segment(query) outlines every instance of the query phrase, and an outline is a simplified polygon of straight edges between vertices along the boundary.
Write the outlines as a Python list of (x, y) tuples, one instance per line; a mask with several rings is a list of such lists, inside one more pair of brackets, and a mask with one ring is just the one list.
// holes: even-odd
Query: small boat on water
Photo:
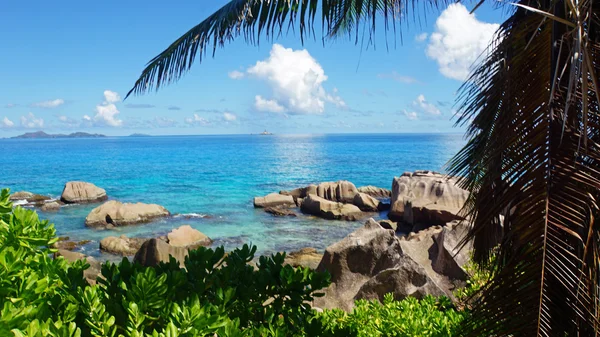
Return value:
[(273, 135), (273, 133), (271, 133), (266, 130), (261, 133), (258, 135)]

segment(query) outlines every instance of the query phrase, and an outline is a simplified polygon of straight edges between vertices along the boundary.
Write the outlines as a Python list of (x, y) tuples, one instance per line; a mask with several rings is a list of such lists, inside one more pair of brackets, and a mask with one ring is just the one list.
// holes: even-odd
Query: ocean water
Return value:
[(107, 190), (108, 198), (126, 202), (157, 203), (167, 208), (175, 216), (150, 223), (109, 230), (88, 229), (84, 224), (85, 216), (97, 205), (76, 205), (63, 207), (58, 213), (37, 212), (55, 224), (58, 233), (74, 240), (93, 240), (79, 249), (87, 254), (107, 259), (117, 258), (98, 251), (98, 241), (107, 236), (123, 234), (134, 237), (152, 237), (164, 234), (183, 224), (189, 224), (215, 240), (215, 244), (231, 249), (246, 243), (256, 244), (260, 253), (266, 254), (278, 251), (290, 251), (305, 247), (313, 247), (322, 250), (360, 226), (360, 222), (329, 221), (302, 215), (296, 218), (278, 218), (252, 207), (252, 197), (326, 181), (348, 180), (359, 186), (370, 185), (391, 188), (393, 176), (420, 169), (443, 171), (443, 165), (465, 144), (462, 135), (414, 134), (337, 134), (333, 135), (275, 135), (271, 136), (243, 135), (210, 136), (116, 137), (97, 139), (0, 139), (2, 170), (0, 174), (0, 187), (7, 187), (14, 191), (24, 190), (59, 198), (65, 182), (75, 180), (89, 181)]

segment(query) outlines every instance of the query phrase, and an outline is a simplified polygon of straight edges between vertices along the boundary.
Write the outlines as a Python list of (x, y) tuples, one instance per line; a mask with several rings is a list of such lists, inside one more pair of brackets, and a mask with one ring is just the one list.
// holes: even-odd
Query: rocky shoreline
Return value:
[[(468, 197), (468, 192), (459, 187), (457, 180), (432, 171), (406, 172), (393, 180), (391, 190), (373, 186), (357, 187), (350, 181), (325, 182), (253, 198), (253, 206), (275, 216), (297, 216), (301, 214), (334, 221), (365, 221), (364, 225), (341, 240), (327, 247), (323, 254), (310, 246), (287, 254), (285, 262), (295, 267), (304, 267), (330, 272), (333, 284), (326, 290), (326, 296), (315, 300), (314, 305), (321, 308), (340, 308), (350, 311), (356, 299), (382, 299), (383, 295), (390, 292), (399, 299), (409, 296), (421, 297), (428, 294), (453, 297), (452, 290), (463, 285), (467, 278), (463, 266), (468, 260), (469, 246), (456, 251), (456, 246), (470, 224), (467, 218), (460, 212)], [(123, 203), (116, 200), (109, 200), (105, 190), (88, 182), (67, 182), (60, 199), (54, 200), (48, 197), (24, 191), (13, 194), (11, 199), (20, 205), (35, 207), (45, 211), (59, 210), (63, 205), (101, 203), (90, 212), (85, 220), (85, 227), (110, 230), (118, 227), (144, 223), (172, 216), (167, 209), (157, 204)], [(212, 239), (188, 225), (183, 225), (163, 236), (146, 238), (130, 238), (124, 235), (104, 237), (99, 244), (100, 251), (119, 256), (130, 257), (135, 261), (147, 266), (169, 261), (170, 255), (182, 264), (190, 249), (212, 246)], [(71, 260), (88, 259), (92, 267), (85, 276), (93, 281), (100, 270), (100, 262), (83, 254), (72, 251), (85, 242), (72, 242), (67, 239), (55, 243), (56, 255)], [(384, 214), (389, 218), (376, 221), (371, 217)]]

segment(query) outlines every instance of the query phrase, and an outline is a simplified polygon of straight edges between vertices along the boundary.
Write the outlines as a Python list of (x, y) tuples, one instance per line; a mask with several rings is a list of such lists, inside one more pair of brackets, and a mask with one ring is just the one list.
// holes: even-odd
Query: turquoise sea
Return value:
[(98, 251), (98, 241), (107, 236), (125, 234), (129, 236), (150, 237), (161, 235), (183, 224), (190, 224), (230, 250), (247, 242), (257, 245), (260, 253), (295, 250), (304, 247), (314, 247), (321, 250), (355, 230), (361, 223), (321, 220), (313, 217), (277, 218), (253, 208), (252, 197), (326, 181), (349, 180), (358, 186), (369, 185), (391, 188), (392, 179), (406, 171), (421, 169), (441, 171), (448, 160), (464, 144), (463, 135), (415, 134), (333, 134), (329, 135), (276, 135), (268, 136), (246, 135), (200, 136), (121, 137), (93, 139), (0, 139), (2, 170), (0, 174), (0, 187), (8, 187), (13, 191), (25, 190), (58, 198), (66, 181), (77, 180), (91, 182), (105, 189), (110, 198), (125, 202), (157, 203), (166, 207), (175, 217), (146, 224), (122, 228), (112, 231), (93, 230), (85, 227), (84, 220), (89, 211), (98, 205), (79, 205), (63, 207), (58, 213), (40, 213), (41, 217), (50, 219), (55, 225), (59, 234), (78, 240), (88, 239), (93, 241), (81, 248), (84, 253), (109, 259), (113, 258)]

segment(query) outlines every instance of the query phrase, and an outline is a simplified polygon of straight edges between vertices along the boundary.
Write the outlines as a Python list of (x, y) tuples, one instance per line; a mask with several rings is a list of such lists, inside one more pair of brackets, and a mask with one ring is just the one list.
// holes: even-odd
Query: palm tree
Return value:
[[(599, 215), (600, 179), (600, 105), (598, 99), (598, 86), (600, 70), (600, 7), (591, 0), (522, 0), (508, 9), (509, 17), (501, 26), (477, 67), (460, 89), (458, 125), (467, 125), (467, 144), (450, 162), (450, 173), (461, 177), (461, 183), (472, 192), (465, 210), (473, 217), (473, 226), (467, 238), (474, 242), (474, 257), (482, 266), (493, 270), (493, 278), (483, 290), (473, 309), (473, 318), (464, 329), (466, 334), (481, 336), (598, 336), (600, 331), (599, 263), (600, 223), (595, 221)], [(192, 65), (195, 60), (201, 61), (211, 46), (213, 51), (240, 36), (252, 44), (258, 44), (260, 36), (270, 39), (292, 27), (299, 28), (299, 38), (314, 37), (319, 15), (325, 39), (347, 34), (359, 37), (365, 27), (369, 37), (375, 34), (375, 26), (382, 23), (385, 31), (394, 31), (424, 9), (447, 5), (447, 1), (357, 0), (233, 0), (178, 39), (149, 63), (129, 93), (140, 94), (178, 80)], [(490, 260), (491, 252), (496, 252), (498, 258)]]

